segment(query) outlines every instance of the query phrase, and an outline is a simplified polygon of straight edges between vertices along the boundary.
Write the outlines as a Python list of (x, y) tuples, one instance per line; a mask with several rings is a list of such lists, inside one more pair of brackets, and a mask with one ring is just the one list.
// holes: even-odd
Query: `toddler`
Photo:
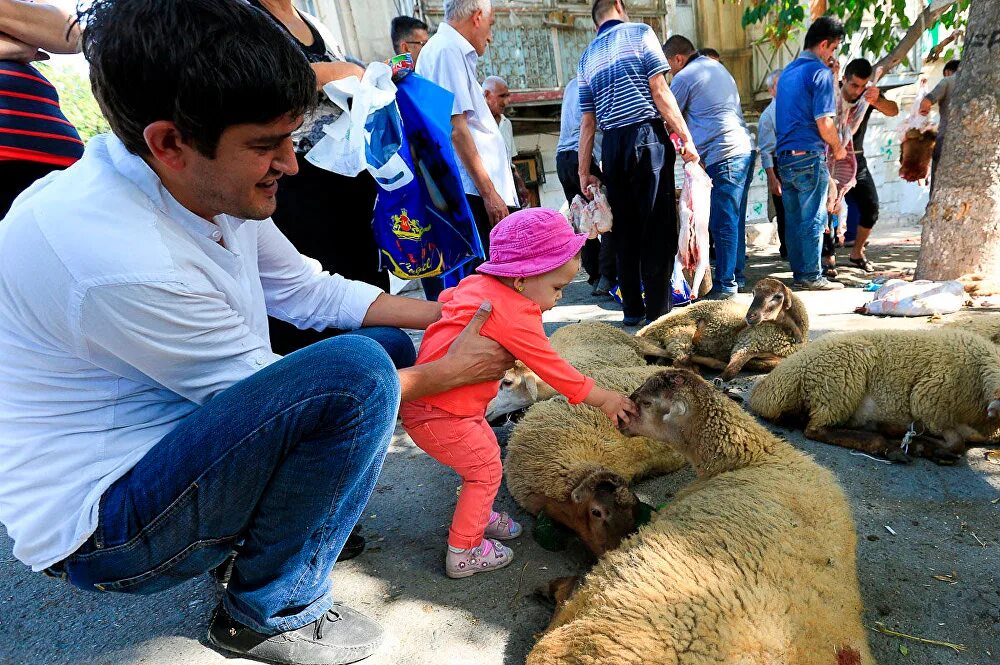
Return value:
[[(476, 268), (480, 275), (467, 277), (456, 287), (441, 293), (442, 318), (427, 329), (416, 361), (419, 365), (442, 357), (485, 300), (492, 304), (492, 313), (480, 333), (496, 341), (574, 404), (583, 403), (599, 408), (616, 423), (635, 413), (635, 407), (626, 396), (600, 388), (561, 358), (550, 346), (542, 325), (542, 312), (552, 309), (580, 268), (580, 252), (587, 234), (577, 234), (558, 211), (536, 208), (516, 212), (501, 221), (490, 233), (490, 260)], [(512, 561), (513, 552), (499, 541), (518, 537), (523, 528), (506, 514), (491, 510), (503, 475), (499, 447), (492, 429), (485, 420), (485, 409), (498, 390), (499, 382), (489, 382), (456, 389), (403, 404), (401, 411), (403, 426), (416, 444), (433, 458), (457, 471), (463, 481), (449, 533), (445, 567), (448, 577), (461, 578), (504, 567)]]

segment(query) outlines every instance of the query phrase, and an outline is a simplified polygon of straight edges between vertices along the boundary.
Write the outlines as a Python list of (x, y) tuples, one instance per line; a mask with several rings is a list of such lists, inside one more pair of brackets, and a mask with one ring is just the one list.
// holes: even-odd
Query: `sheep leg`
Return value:
[(748, 362), (750, 369), (764, 373), (770, 372), (778, 366), (785, 358), (772, 354), (759, 354)]
[(702, 366), (721, 371), (728, 366), (725, 362), (710, 357), (698, 355), (692, 355), (688, 357), (692, 363)]
[(752, 359), (755, 355), (748, 349), (740, 349), (731, 355), (730, 359), (720, 377), (724, 381), (728, 381), (735, 377), (742, 369), (746, 363)]
[(929, 459), (940, 465), (953, 465), (965, 454), (967, 447), (964, 438), (957, 432), (953, 430), (946, 430), (940, 438), (927, 434), (921, 435), (915, 438), (911, 445), (915, 444), (914, 454)]
[(809, 439), (863, 452), (869, 454), (881, 456), (894, 461), (907, 463), (911, 460), (899, 447), (888, 442), (884, 436), (878, 433), (861, 430), (842, 429), (809, 425), (804, 431), (804, 435)]

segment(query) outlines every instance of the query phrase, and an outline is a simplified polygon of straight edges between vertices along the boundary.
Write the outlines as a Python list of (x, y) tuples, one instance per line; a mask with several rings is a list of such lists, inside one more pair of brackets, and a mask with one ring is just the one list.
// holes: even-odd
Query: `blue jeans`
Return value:
[(829, 174), (825, 152), (810, 152), (799, 156), (779, 154), (777, 158), (779, 176), (782, 184), (782, 200), (785, 212), (786, 243), (789, 261), (795, 282), (805, 282), (817, 280), (821, 275), (820, 261), (822, 249), (823, 234), (827, 224), (826, 202)]
[(296, 629), (317, 619), (332, 606), (330, 572), (348, 536), (374, 490), (394, 428), (400, 396), (397, 374), (391, 357), (376, 339), (390, 344), (398, 362), (412, 357), (412, 344), (400, 330), (371, 329), (362, 334), (346, 334), (300, 349), (223, 391), (185, 418), (101, 497), (97, 530), (76, 552), (59, 564), (71, 583), (82, 589), (147, 594), (161, 591), (215, 568), (236, 550), (233, 573), (222, 603), (234, 619), (263, 634), (273, 634)]
[(742, 278), (745, 265), (745, 215), (749, 178), (753, 160), (752, 153), (715, 162), (705, 168), (712, 181), (709, 229), (714, 241), (716, 263), (713, 278), (718, 284), (715, 290), (732, 293), (738, 292), (737, 280)]

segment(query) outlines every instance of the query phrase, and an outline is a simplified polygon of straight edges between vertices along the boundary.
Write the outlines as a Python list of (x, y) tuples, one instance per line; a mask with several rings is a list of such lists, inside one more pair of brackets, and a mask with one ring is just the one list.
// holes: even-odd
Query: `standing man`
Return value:
[(699, 158), (694, 142), (663, 75), (670, 69), (653, 29), (642, 23), (630, 23), (622, 0), (594, 0), (591, 14), (598, 33), (581, 58), (578, 70), (581, 117), (578, 171), (581, 191), (586, 192), (589, 184), (599, 185), (598, 179), (589, 172), (596, 126), (603, 131), (602, 158), (609, 203), (613, 212), (615, 245), (626, 327), (638, 325), (644, 318), (651, 323), (673, 307), (669, 282), (677, 247), (677, 227), (673, 172), (675, 152), (666, 128), (677, 134), (684, 143), (683, 160), (697, 162)]
[(745, 217), (749, 178), (753, 163), (752, 140), (743, 118), (740, 98), (735, 80), (719, 61), (699, 53), (689, 39), (675, 34), (664, 43), (663, 50), (674, 77), (670, 87), (694, 140), (706, 171), (713, 181), (709, 227), (715, 248), (714, 286), (707, 299), (728, 299), (736, 295), (745, 281), (743, 274), (745, 263)]
[(776, 138), (775, 125), (775, 115), (777, 87), (782, 70), (778, 69), (770, 72), (765, 79), (765, 84), (771, 96), (772, 100), (762, 113), (758, 121), (758, 149), (760, 153), (762, 166), (765, 170), (771, 200), (775, 210), (779, 242), (779, 253), (782, 258), (787, 258), (787, 248), (785, 242), (785, 213), (781, 198), (782, 190), (775, 163)]
[[(566, 86), (562, 103), (560, 132), (556, 156), (557, 173), (567, 201), (570, 205), (577, 195), (581, 195), (579, 171), (579, 145), (581, 118), (579, 99), (579, 79), (574, 77)], [(588, 240), (583, 249), (582, 264), (588, 275), (588, 283), (593, 287), (591, 294), (595, 296), (608, 294), (616, 281), (617, 271), (612, 232), (610, 231), (594, 239)], [(590, 174), (599, 180), (603, 180), (600, 168), (600, 136), (596, 136), (589, 166)]]
[(777, 161), (786, 218), (786, 245), (796, 287), (811, 290), (834, 290), (843, 288), (843, 284), (826, 279), (821, 273), (821, 255), (823, 236), (827, 223), (826, 201), (829, 178), (827, 147), (831, 150), (835, 159), (843, 159), (847, 152), (840, 140), (835, 121), (836, 107), (833, 74), (830, 65), (844, 35), (843, 24), (835, 17), (821, 16), (808, 28), (802, 53), (784, 71), (779, 79), (776, 99)]
[(844, 78), (841, 87), (841, 95), (849, 103), (857, 103), (863, 96), (870, 105), (853, 136), (852, 143), (857, 162), (856, 184), (846, 195), (847, 202), (858, 210), (859, 216), (857, 231), (849, 260), (852, 265), (866, 272), (874, 272), (875, 268), (865, 255), (865, 246), (879, 215), (879, 202), (877, 190), (864, 154), (864, 141), (868, 123), (872, 113), (876, 110), (888, 117), (895, 117), (899, 113), (898, 104), (885, 98), (877, 86), (868, 86), (874, 69), (868, 60), (860, 58), (850, 61), (844, 71)]
[(455, 94), (452, 114), (452, 137), (463, 185), (485, 250), (489, 255), (489, 231), (518, 204), (509, 158), (502, 136), (476, 77), (477, 62), (492, 39), (492, 28), (495, 18), (490, 0), (444, 0), (444, 20), (422, 51), (416, 69), (417, 73)]
[(508, 85), (504, 79), (498, 76), (488, 76), (482, 86), (484, 97), (494, 119), (497, 123), (507, 151), (509, 163), (514, 180), (517, 197), (522, 207), (527, 207), (528, 195), (526, 185), (515, 167), (513, 160), (517, 153), (511, 120), (503, 114), (509, 105), (511, 96)]
[(953, 92), (955, 83), (955, 75), (960, 65), (960, 60), (951, 60), (945, 66), (943, 70), (944, 77), (936, 85), (921, 101), (919, 111), (922, 115), (927, 115), (934, 103), (938, 104), (940, 117), (937, 138), (932, 157), (931, 180), (931, 187), (934, 188), (936, 170), (942, 151), (948, 116), (949, 100)]
[(410, 16), (398, 16), (391, 21), (391, 38), (395, 55), (410, 53), (415, 67), (422, 47), (429, 41), (428, 25), (421, 20)]

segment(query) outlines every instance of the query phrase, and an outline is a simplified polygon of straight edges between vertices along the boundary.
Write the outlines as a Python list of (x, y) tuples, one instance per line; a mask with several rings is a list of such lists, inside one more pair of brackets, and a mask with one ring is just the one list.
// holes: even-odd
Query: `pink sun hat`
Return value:
[(559, 211), (545, 208), (529, 208), (511, 214), (494, 227), (490, 233), (490, 260), (477, 267), (477, 272), (500, 277), (529, 277), (547, 273), (567, 263), (579, 253), (588, 238), (587, 234), (575, 233), (571, 225)]

